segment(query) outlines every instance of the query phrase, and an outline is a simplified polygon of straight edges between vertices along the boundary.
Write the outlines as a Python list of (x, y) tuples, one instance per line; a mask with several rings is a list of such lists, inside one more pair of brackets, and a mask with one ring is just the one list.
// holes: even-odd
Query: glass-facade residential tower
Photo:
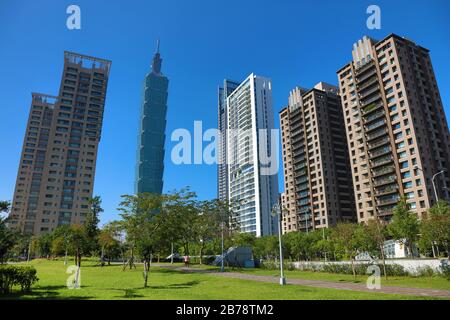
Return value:
[(227, 98), (241, 83), (225, 79), (222, 87), (218, 87), (218, 129), (220, 132), (219, 150), (218, 157), (219, 159), (217, 175), (218, 175), (218, 186), (217, 195), (218, 199), (224, 201), (228, 201), (228, 177), (227, 154), (227, 139), (226, 135), (227, 129)]
[(158, 42), (157, 51), (154, 56), (151, 70), (144, 79), (142, 97), (141, 111), (139, 127), (137, 156), (135, 193), (141, 193), (145, 192), (161, 194), (163, 186), (164, 156), (165, 152), (164, 148), (168, 91), (168, 86), (169, 80), (161, 72), (161, 65), (162, 61), (159, 51), (159, 40)]

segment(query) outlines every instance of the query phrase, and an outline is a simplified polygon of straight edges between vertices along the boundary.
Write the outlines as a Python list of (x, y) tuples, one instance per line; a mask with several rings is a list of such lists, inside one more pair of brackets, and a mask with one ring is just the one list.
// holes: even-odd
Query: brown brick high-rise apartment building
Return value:
[(104, 106), (111, 61), (68, 52), (64, 52), (64, 69), (58, 96), (33, 93), (30, 111), (22, 151), (10, 217), (10, 226), (19, 228), (23, 233), (38, 234), (52, 231), (58, 225), (82, 223), (89, 208), (88, 200), (92, 198), (98, 146), (100, 140)]
[(353, 60), (338, 71), (338, 77), (349, 147), (358, 220), (362, 222), (376, 217), (386, 220), (391, 218), (393, 209), (401, 196), (406, 196), (412, 209), (420, 216), (435, 202), (432, 177), (443, 170), (448, 170), (441, 174), (436, 175), (434, 180), (438, 196), (448, 198), (449, 194), (446, 188), (450, 186), (450, 139), (448, 127), (428, 50), (407, 39), (391, 34), (379, 42), (366, 37), (353, 45)]
[(346, 137), (343, 128), (343, 117), (340, 99), (337, 94), (338, 88), (321, 82), (310, 90), (296, 88), (290, 93), (288, 106), (280, 111), (280, 124), (282, 135), (283, 164), (285, 183), (285, 191), (282, 195), (283, 207), (288, 211), (284, 214), (282, 225), (283, 233), (294, 231), (305, 231), (332, 226), (338, 222), (347, 221), (356, 221), (355, 208)]

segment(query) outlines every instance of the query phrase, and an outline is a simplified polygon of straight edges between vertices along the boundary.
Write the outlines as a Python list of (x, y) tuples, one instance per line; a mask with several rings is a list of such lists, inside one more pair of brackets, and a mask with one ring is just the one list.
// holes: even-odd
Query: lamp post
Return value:
[[(439, 200), (435, 183), (434, 181), (437, 176), (447, 171), (445, 169), (438, 172), (433, 175), (431, 181), (432, 179), (432, 184), (434, 192), (435, 200), (436, 198), (436, 203), (440, 202), (439, 201)], [(425, 174), (425, 172), (417, 165), (416, 165), (413, 167), (421, 171)]]
[(281, 224), (282, 214), (282, 210), (281, 199), (279, 199), (278, 203), (275, 204), (272, 208), (272, 215), (273, 217), (278, 216), (278, 232), (279, 244), (280, 264), (280, 282), (279, 280), (280, 285), (284, 285), (286, 284), (286, 280), (284, 276), (283, 263), (282, 241), (281, 235), (282, 236)]
[(433, 175), (432, 179), (432, 183), (435, 195), (436, 201), (437, 204), (439, 201), (434, 180), (438, 175), (442, 174), (447, 170), (441, 170), (441, 171)]
[(221, 272), (224, 272), (224, 221), (222, 220), (221, 240), (221, 249), (222, 253), (221, 258)]

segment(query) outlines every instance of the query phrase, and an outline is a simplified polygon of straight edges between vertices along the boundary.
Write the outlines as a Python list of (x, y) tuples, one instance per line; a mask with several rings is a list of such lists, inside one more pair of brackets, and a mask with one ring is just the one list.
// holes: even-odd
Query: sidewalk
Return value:
[[(296, 279), (286, 279), (286, 283), (292, 285), (297, 285), (344, 290), (368, 292), (375, 292), (389, 294), (397, 294), (418, 296), (435, 297), (446, 298), (450, 299), (450, 291), (430, 289), (393, 286), (383, 286), (381, 283), (381, 289), (367, 289), (366, 284), (352, 283), (342, 283), (316, 280)], [(228, 272), (221, 273), (214, 270), (207, 270), (196, 268), (161, 266), (162, 267), (166, 267), (185, 272), (193, 272), (208, 273), (217, 276), (239, 279), (275, 283), (279, 283), (279, 277), (246, 274), (242, 273)]]

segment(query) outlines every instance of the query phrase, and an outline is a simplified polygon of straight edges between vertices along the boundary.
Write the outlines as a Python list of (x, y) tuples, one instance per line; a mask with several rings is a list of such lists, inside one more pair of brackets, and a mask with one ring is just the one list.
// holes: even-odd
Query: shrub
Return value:
[(3, 295), (11, 292), (14, 285), (20, 286), (22, 292), (26, 292), (30, 290), (33, 284), (38, 281), (37, 273), (35, 268), (31, 266), (22, 266), (7, 265), (3, 266), (0, 266), (0, 291)]

